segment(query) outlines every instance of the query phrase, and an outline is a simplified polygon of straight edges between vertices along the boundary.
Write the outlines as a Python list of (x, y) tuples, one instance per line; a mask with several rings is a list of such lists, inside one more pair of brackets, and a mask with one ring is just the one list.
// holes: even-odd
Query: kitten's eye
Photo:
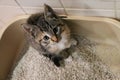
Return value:
[(49, 40), (49, 37), (48, 36), (44, 36), (43, 40), (44, 39), (45, 40)]
[(58, 32), (58, 28), (57, 27), (52, 30), (56, 33)]
[(59, 34), (60, 30), (60, 27), (57, 27), (52, 30), (57, 34)]

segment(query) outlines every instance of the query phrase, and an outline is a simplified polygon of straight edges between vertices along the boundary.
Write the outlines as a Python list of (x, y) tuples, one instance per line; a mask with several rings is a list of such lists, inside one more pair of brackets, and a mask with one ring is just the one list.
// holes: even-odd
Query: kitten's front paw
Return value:
[(63, 63), (63, 58), (58, 56), (53, 56), (55, 57), (51, 57), (53, 58), (51, 59), (57, 67), (60, 67)]

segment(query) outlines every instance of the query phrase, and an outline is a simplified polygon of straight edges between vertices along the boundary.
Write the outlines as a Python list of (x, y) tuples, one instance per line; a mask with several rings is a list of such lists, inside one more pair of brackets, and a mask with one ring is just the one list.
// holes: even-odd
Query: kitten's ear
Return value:
[(53, 18), (57, 18), (57, 16), (52, 8), (46, 4), (44, 4), (44, 16), (46, 20), (49, 20)]
[(25, 32), (30, 33), (31, 33), (32, 29), (32, 26), (26, 23), (24, 23), (20, 25), (23, 27), (23, 28)]

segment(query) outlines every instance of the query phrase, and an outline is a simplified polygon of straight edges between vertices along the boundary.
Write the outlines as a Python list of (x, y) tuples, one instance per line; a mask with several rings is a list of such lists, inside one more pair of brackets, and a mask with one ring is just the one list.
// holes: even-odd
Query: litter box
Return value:
[[(104, 63), (110, 67), (111, 71), (112, 71), (115, 73), (120, 73), (120, 22), (117, 21), (112, 19), (107, 18), (93, 17), (75, 16), (68, 16), (68, 18), (66, 18), (68, 26), (70, 26), (70, 27), (74, 33), (80, 34), (85, 36), (86, 37), (91, 40), (91, 41), (96, 43), (96, 47), (95, 49), (96, 55), (98, 55)], [(5, 79), (10, 71), (15, 60), (19, 54), (20, 51), (22, 50), (25, 40), (24, 32), (22, 28), (21, 29), (21, 24), (24, 23), (29, 16), (27, 15), (22, 15), (24, 16), (15, 17), (17, 18), (13, 19), (10, 23), (3, 27), (0, 31), (0, 80), (5, 80)]]

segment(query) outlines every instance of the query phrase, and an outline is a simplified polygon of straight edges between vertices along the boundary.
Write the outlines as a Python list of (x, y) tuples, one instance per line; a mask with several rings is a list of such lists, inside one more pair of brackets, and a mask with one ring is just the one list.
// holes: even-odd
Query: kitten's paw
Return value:
[(57, 67), (60, 67), (62, 63), (63, 66), (63, 58), (58, 56), (53, 56), (55, 57), (51, 57), (53, 58), (51, 59)]

